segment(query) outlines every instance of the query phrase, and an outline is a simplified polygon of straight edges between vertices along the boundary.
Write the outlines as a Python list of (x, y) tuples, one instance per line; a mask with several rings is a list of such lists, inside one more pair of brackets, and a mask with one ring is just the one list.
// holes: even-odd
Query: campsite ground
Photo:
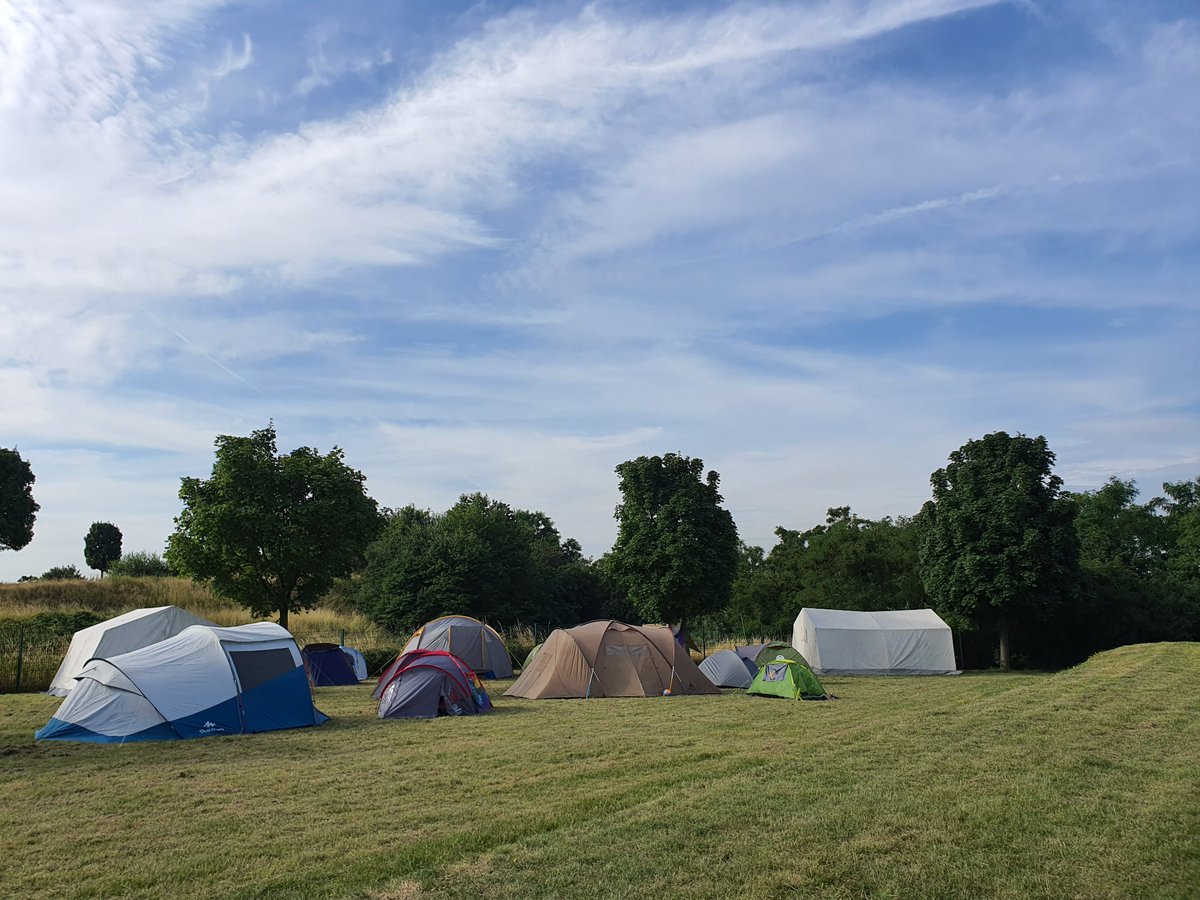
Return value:
[(379, 721), (367, 686), (318, 690), (318, 705), (335, 719), (324, 727), (269, 734), (122, 746), (32, 743), (32, 732), (56, 709), (57, 699), (39, 695), (0, 695), (0, 886), (8, 896), (529, 897), (533, 896), (964, 897), (1187, 897), (1200, 892), (1200, 644), (1123, 647), (1059, 675), (977, 674), (939, 678), (829, 678), (839, 702), (797, 703), (742, 695), (587, 701), (523, 701), (498, 698), (493, 714), (466, 719)]

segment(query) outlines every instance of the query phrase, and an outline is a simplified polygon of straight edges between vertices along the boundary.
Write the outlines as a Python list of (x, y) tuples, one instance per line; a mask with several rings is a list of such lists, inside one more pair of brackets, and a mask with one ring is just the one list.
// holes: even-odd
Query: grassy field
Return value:
[(170, 743), (106, 746), (32, 743), (32, 732), (56, 709), (57, 699), (34, 695), (0, 695), (1, 893), (13, 896), (527, 897), (712, 896), (783, 897), (1195, 897), (1200, 885), (1200, 644), (1122, 647), (1065, 673), (923, 678), (829, 678), (838, 702), (796, 703), (728, 693), (714, 697), (538, 702), (498, 698), (494, 713), (469, 719), (379, 721), (367, 686), (318, 690), (318, 705), (335, 720), (317, 729)]

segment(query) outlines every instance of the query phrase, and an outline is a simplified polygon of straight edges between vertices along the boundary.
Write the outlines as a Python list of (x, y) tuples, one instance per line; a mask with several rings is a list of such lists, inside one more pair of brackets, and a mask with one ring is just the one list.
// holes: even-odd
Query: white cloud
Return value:
[[(136, 523), (138, 544), (154, 549), (153, 530), (169, 527), (179, 475), (206, 473), (216, 433), (245, 433), (276, 418), (282, 447), (343, 445), (382, 503), (448, 506), (461, 491), (481, 489), (518, 506), (541, 508), (598, 555), (612, 538), (616, 463), (638, 454), (682, 450), (716, 468), (746, 538), (768, 544), (774, 526), (806, 527), (847, 501), (865, 515), (912, 513), (926, 494), (928, 473), (963, 441), (999, 427), (1049, 435), (1071, 480), (1199, 465), (1187, 359), (1195, 336), (1196, 262), (1178, 248), (1196, 239), (1197, 33), (1194, 23), (1110, 31), (1113, 56), (997, 84), (893, 77), (875, 57), (881, 40), (907, 41), (927, 22), (991, 4), (975, 2), (839, 2), (734, 6), (649, 19), (602, 5), (557, 18), (536, 9), (483, 20), (387, 93), (344, 114), (283, 125), (266, 113), (252, 128), (211, 108), (205, 91), (267, 92), (273, 38), (230, 17), (228, 35), (212, 32), (215, 3), (18, 5), (0, 8), (0, 410), (11, 441), (33, 448), (43, 511), (34, 548), (0, 558), (5, 577), (45, 568), (96, 519)], [(1122, 311), (1127, 331), (1031, 346), (985, 334), (918, 334), (885, 352), (866, 339), (822, 346), (818, 327), (904, 311), (931, 314), (1019, 302), (1031, 308)], [(307, 68), (297, 106), (327, 98), (397, 58), (387, 49), (339, 53), (318, 28), (277, 97)], [(1149, 333), (1134, 307), (1156, 308), (1170, 334)], [(1047, 8), (1036, 27), (1059, 27)]]

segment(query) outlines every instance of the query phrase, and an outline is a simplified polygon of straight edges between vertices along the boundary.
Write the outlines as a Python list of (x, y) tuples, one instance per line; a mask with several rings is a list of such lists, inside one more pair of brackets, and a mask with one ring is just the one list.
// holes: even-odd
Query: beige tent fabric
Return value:
[(702, 674), (684, 649), (679, 646), (669, 628), (662, 626), (632, 626), (613, 620), (602, 620), (552, 632), (529, 666), (504, 695), (534, 699), (590, 697), (657, 696), (669, 688), (672, 693), (718, 693), (718, 689)]

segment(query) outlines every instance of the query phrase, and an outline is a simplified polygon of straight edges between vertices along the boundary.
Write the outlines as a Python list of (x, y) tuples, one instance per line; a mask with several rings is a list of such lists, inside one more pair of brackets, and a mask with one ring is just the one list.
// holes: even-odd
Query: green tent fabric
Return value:
[(799, 663), (806, 668), (810, 669), (809, 663), (798, 650), (788, 644), (780, 642), (771, 642), (763, 645), (761, 650), (756, 654), (755, 663), (760, 667), (781, 656)]
[(776, 659), (763, 663), (747, 691), (748, 694), (783, 697), (789, 699), (826, 699), (828, 695), (825, 689), (813, 673), (804, 665), (780, 655)]
[(543, 643), (537, 643), (530, 651), (526, 657), (521, 667), (522, 672), (523, 671), (528, 668), (541, 648)]

